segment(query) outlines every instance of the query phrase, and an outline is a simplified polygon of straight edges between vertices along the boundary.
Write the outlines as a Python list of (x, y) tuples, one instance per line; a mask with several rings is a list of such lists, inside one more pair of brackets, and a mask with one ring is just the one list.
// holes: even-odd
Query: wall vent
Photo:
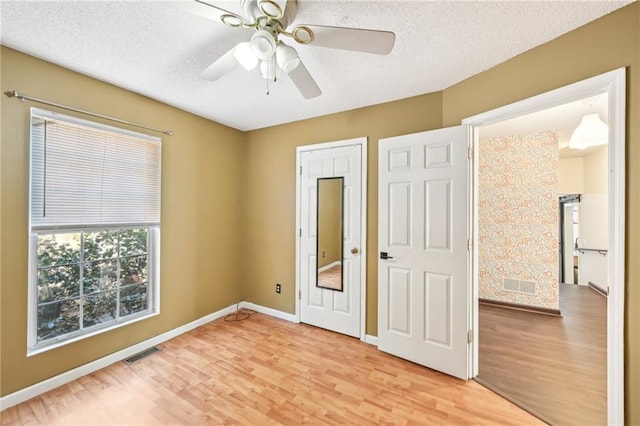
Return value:
[(503, 289), (507, 291), (522, 293), (531, 294), (536, 294), (536, 283), (532, 281), (519, 280), (511, 279), (506, 279), (506, 277), (503, 281)]
[(504, 279), (503, 288), (504, 290), (513, 291), (519, 291), (519, 282), (518, 280), (510, 279)]
[(123, 360), (126, 364), (132, 364), (145, 358), (155, 353), (160, 351), (160, 349), (154, 346), (150, 348), (133, 355), (130, 357)]
[(521, 292), (531, 294), (535, 294), (535, 282), (523, 280), (519, 282), (520, 286), (520, 290)]

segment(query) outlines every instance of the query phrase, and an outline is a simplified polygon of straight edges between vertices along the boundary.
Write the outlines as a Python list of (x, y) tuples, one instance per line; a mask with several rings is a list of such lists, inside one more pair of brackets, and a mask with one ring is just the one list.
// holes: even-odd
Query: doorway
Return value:
[[(609, 423), (622, 423), (624, 418), (623, 399), (623, 362), (624, 358), (623, 343), (624, 281), (624, 163), (625, 140), (624, 135), (625, 83), (625, 69), (620, 69), (596, 77), (464, 120), (463, 123), (473, 126), (474, 151), (477, 152), (482, 127), (535, 112), (605, 93), (608, 95), (609, 136), (607, 173), (609, 177), (606, 204), (609, 213), (608, 234), (607, 280), (610, 291), (606, 303), (607, 379), (607, 418)], [(474, 250), (474, 297), (476, 301), (474, 315), (474, 329), (478, 331), (478, 250)], [(474, 161), (475, 185), (475, 194), (474, 230), (478, 230), (478, 164)], [(474, 377), (478, 372), (478, 344), (474, 348)], [(478, 247), (478, 232), (474, 232), (474, 246)]]
[(297, 147), (296, 213), (296, 320), (364, 340), (365, 336), (364, 305), (366, 274), (365, 266), (366, 244), (366, 137), (348, 140)]
[[(574, 146), (581, 141), (572, 136), (582, 117), (594, 113), (608, 123), (606, 93), (480, 128), (480, 139), (477, 157), (479, 164), (479, 266), (479, 380), (493, 387), (552, 424), (577, 423), (606, 423), (606, 300), (586, 286), (587, 281), (597, 281), (606, 286), (606, 262), (600, 280), (594, 277), (598, 259), (592, 259), (591, 252), (580, 254), (574, 244), (575, 240), (594, 242), (595, 234), (603, 234), (606, 241), (608, 226), (606, 193), (607, 135), (597, 141), (599, 145), (586, 148)], [(583, 259), (580, 280), (577, 275), (578, 257)], [(581, 214), (589, 226), (577, 227)], [(588, 202), (578, 211), (580, 198)]]
[(570, 284), (578, 284), (579, 280), (579, 267), (578, 244), (580, 232), (580, 211), (579, 207), (580, 199), (580, 194), (571, 194), (567, 195), (560, 195), (559, 201), (559, 283)]

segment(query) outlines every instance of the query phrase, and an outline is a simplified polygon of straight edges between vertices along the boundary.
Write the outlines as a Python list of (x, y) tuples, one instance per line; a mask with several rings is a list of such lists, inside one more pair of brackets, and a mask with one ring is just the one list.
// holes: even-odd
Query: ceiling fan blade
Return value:
[(310, 99), (319, 96), (322, 92), (302, 62), (300, 62), (298, 66), (292, 71), (288, 74), (294, 84), (305, 99)]
[(303, 25), (313, 31), (314, 37), (310, 45), (338, 49), (370, 53), (384, 55), (388, 54), (392, 51), (395, 41), (395, 36), (394, 32), (342, 27), (311, 25)]
[(227, 73), (235, 68), (239, 64), (234, 54), (235, 47), (234, 47), (223, 55), (213, 63), (200, 74), (200, 78), (202, 79), (214, 81), (218, 79)]
[(243, 22), (245, 22), (243, 18), (235, 13), (220, 8), (204, 1), (196, 0), (190, 0), (188, 1), (183, 1), (176, 3), (182, 9), (195, 15), (219, 22), (223, 22), (222, 17), (226, 15), (231, 16)]

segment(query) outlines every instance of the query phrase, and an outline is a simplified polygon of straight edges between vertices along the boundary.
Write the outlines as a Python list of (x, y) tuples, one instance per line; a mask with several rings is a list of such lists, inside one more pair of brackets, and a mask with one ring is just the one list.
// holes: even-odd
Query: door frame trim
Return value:
[[(478, 148), (479, 127), (491, 124), (603, 93), (607, 93), (609, 98), (609, 138), (610, 142), (608, 146), (609, 176), (608, 188), (609, 192), (609, 295), (607, 301), (607, 374), (608, 424), (624, 424), (624, 305), (625, 283), (625, 164), (626, 88), (626, 68), (622, 67), (557, 89), (464, 119), (461, 123), (471, 126), (470, 139), (476, 153)], [(473, 304), (474, 332), (474, 342), (478, 342), (478, 313), (477, 250), (474, 250)], [(477, 162), (474, 158), (474, 246), (477, 247), (477, 166)], [(472, 371), (475, 377), (478, 372), (478, 345), (474, 343)]]
[(359, 339), (364, 342), (366, 338), (366, 300), (367, 282), (366, 278), (367, 262), (367, 157), (367, 137), (360, 137), (356, 138), (301, 146), (296, 147), (296, 189), (295, 258), (295, 314), (296, 322), (300, 323), (300, 294), (301, 290), (300, 261), (301, 252), (300, 245), (301, 211), (301, 160), (303, 152), (358, 145), (361, 147), (361, 238), (360, 246), (361, 266), (360, 328), (360, 334)]

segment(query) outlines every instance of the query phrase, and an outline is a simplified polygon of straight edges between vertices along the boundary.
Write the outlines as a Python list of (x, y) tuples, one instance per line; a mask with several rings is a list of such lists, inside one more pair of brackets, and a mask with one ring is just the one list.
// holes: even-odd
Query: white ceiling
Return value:
[[(114, 1), (12, 1), (0, 0), (1, 44), (244, 131), (251, 130), (441, 90), (623, 6), (632, 1), (380, 1), (346, 0), (334, 1), (298, 0), (298, 13), (292, 24), (317, 24), (394, 31), (397, 42), (391, 54), (382, 56), (307, 46), (296, 46), (301, 58), (323, 92), (320, 97), (309, 100), (303, 99), (286, 76), (278, 81), (265, 96), (265, 82), (256, 70), (248, 72), (239, 67), (215, 82), (198, 79), (200, 72), (237, 43), (247, 40), (247, 30), (235, 29), (185, 12), (175, 2), (154, 0)], [(212, 4), (240, 14), (239, 2), (209, 0)], [(25, 94), (38, 97), (38, 92)], [(20, 86), (8, 89), (21, 91)]]

